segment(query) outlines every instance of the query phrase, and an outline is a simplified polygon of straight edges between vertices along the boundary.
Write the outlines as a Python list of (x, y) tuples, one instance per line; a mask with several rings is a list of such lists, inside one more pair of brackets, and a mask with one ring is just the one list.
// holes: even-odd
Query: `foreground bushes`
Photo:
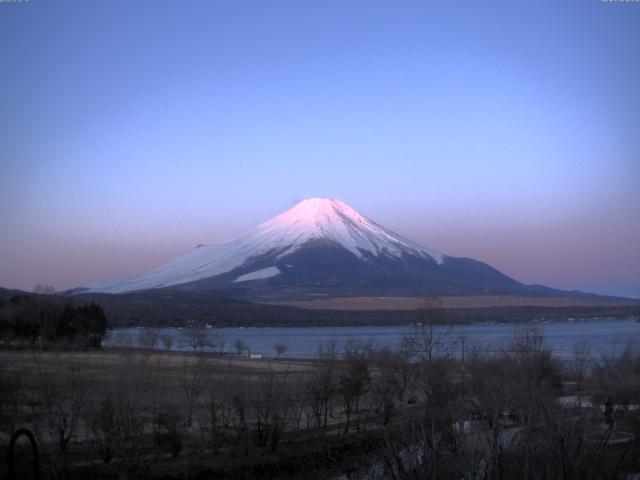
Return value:
[[(465, 361), (443, 348), (436, 349), (437, 331), (418, 329), (396, 350), (374, 350), (369, 346), (350, 341), (344, 352), (336, 352), (335, 345), (323, 345), (315, 362), (252, 361), (200, 353), (185, 354), (159, 353), (152, 350), (126, 349), (104, 353), (35, 353), (33, 367), (16, 370), (0, 364), (0, 423), (2, 440), (19, 425), (33, 429), (43, 452), (42, 464), (50, 478), (168, 478), (207, 478), (207, 470), (225, 478), (287, 478), (294, 472), (301, 478), (332, 478), (348, 470), (351, 478), (439, 479), (577, 479), (616, 478), (640, 470), (640, 418), (634, 408), (618, 409), (608, 417), (599, 408), (600, 397), (617, 403), (636, 396), (614, 396), (621, 385), (605, 383), (613, 371), (626, 392), (640, 390), (635, 382), (640, 358), (633, 348), (616, 357), (598, 359), (581, 372), (581, 394), (591, 398), (593, 409), (568, 408), (557, 399), (565, 393), (562, 384), (576, 373), (554, 359), (537, 330), (520, 331), (506, 349), (488, 357), (469, 348)], [(632, 441), (621, 444), (607, 443), (614, 428), (636, 434)], [(15, 353), (13, 358), (24, 362), (28, 354)]]

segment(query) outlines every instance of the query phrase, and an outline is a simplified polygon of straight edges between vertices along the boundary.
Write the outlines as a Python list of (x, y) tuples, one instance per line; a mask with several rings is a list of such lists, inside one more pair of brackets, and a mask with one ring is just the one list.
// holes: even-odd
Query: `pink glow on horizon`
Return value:
[[(480, 260), (525, 283), (534, 283), (570, 290), (575, 289), (598, 293), (636, 296), (633, 291), (623, 290), (637, 280), (636, 272), (640, 271), (640, 259), (634, 246), (624, 234), (612, 235), (605, 231), (568, 221), (561, 225), (530, 225), (525, 222), (518, 224), (486, 226), (481, 222), (468, 223), (464, 229), (449, 222), (445, 225), (433, 225), (428, 229), (413, 222), (403, 214), (389, 216), (383, 220), (375, 218), (370, 219), (414, 241), (452, 256), (465, 256)], [(22, 261), (5, 261), (2, 273), (15, 281), (4, 286), (29, 290), (38, 282), (50, 284), (61, 290), (94, 282), (137, 275), (190, 250), (200, 243), (216, 243), (247, 232), (248, 226), (238, 226), (224, 232), (211, 225), (201, 233), (207, 238), (197, 238), (193, 232), (185, 235), (155, 236), (127, 244), (107, 237), (89, 244), (82, 238), (72, 242), (63, 237), (46, 245), (22, 245), (31, 250), (30, 263), (37, 268), (26, 268)], [(630, 229), (625, 235), (633, 238), (634, 232)], [(20, 260), (19, 251), (14, 258)]]
[[(462, 10), (457, 2), (407, 1), (401, 9), (391, 2), (284, 2), (279, 10), (269, 2), (257, 2), (250, 8), (238, 8), (235, 2), (191, 2), (188, 8), (158, 8), (156, 1), (128, 2), (125, 15), (119, 2), (29, 2), (2, 8), (0, 23), (2, 86), (0, 90), (0, 286), (30, 290), (38, 281), (62, 289), (140, 273), (204, 243), (233, 238), (310, 196), (338, 198), (389, 230), (442, 253), (482, 260), (519, 280), (563, 288), (640, 297), (640, 135), (640, 28), (640, 7), (599, 2), (470, 2)], [(34, 69), (45, 68), (47, 75), (34, 75)]]

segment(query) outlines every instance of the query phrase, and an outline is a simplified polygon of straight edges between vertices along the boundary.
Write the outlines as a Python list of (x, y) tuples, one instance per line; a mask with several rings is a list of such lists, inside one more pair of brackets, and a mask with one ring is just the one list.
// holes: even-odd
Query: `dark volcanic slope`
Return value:
[[(538, 286), (525, 285), (505, 275), (485, 263), (466, 258), (447, 257), (440, 265), (430, 259), (409, 255), (399, 257), (375, 256), (364, 252), (361, 258), (342, 248), (325, 241), (315, 241), (279, 259), (276, 255), (252, 259), (242, 266), (222, 275), (170, 287), (172, 289), (199, 292), (223, 291), (228, 295), (247, 298), (261, 298), (298, 299), (313, 296), (405, 296), (491, 294), (506, 294), (556, 296), (568, 295), (569, 292)], [(269, 278), (234, 283), (235, 278), (274, 264), (281, 273)], [(571, 292), (571, 295), (584, 295), (579, 292)]]

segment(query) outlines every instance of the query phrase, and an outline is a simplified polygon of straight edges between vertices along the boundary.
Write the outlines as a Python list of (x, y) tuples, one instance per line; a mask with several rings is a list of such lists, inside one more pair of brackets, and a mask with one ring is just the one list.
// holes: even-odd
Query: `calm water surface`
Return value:
[[(347, 342), (353, 340), (363, 343), (370, 343), (376, 348), (388, 347), (395, 348), (409, 331), (409, 326), (364, 326), (360, 327), (288, 327), (266, 328), (212, 328), (207, 330), (212, 334), (217, 333), (226, 340), (225, 352), (234, 352), (233, 344), (239, 339), (249, 346), (252, 353), (259, 353), (266, 356), (275, 356), (274, 347), (275, 343), (284, 343), (287, 347), (284, 357), (310, 358), (317, 355), (319, 346), (326, 346), (335, 341), (338, 353), (344, 351)], [(547, 345), (559, 358), (571, 356), (577, 343), (585, 342), (590, 346), (592, 355), (619, 353), (631, 342), (640, 348), (640, 323), (634, 319), (614, 320), (601, 320), (542, 322), (536, 324), (544, 336)], [(475, 348), (485, 352), (498, 352), (507, 346), (516, 334), (532, 324), (475, 324), (446, 327), (440, 334), (455, 356), (461, 351), (460, 337), (465, 336), (465, 350)], [(135, 344), (142, 329), (138, 328), (113, 329), (103, 343), (105, 347), (121, 345), (131, 341)], [(172, 350), (186, 351), (190, 348), (185, 343), (181, 328), (161, 328), (155, 330), (160, 334), (173, 336)]]

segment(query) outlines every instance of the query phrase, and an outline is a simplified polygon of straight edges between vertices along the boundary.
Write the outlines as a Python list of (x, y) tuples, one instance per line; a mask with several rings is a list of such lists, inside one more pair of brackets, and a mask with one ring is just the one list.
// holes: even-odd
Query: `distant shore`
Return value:
[[(522, 307), (592, 307), (640, 305), (640, 299), (633, 299), (609, 297), (534, 297), (511, 295), (471, 295), (467, 296), (443, 296), (438, 298), (443, 308), (448, 309), (471, 308)], [(316, 298), (307, 300), (298, 300), (266, 302), (257, 302), (272, 305), (283, 305), (314, 309), (345, 310), (356, 310), (360, 311), (373, 310), (416, 310), (424, 307), (425, 299), (421, 297), (410, 297), (377, 296), (371, 297)]]

